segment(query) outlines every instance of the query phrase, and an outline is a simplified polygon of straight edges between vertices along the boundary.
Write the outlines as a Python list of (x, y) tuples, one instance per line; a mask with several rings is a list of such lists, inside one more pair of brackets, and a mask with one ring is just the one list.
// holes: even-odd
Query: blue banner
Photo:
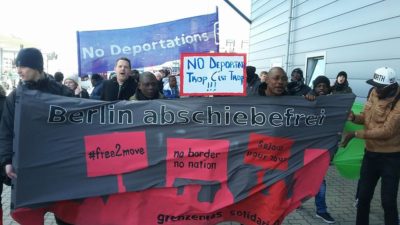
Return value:
[(219, 52), (218, 39), (218, 12), (212, 14), (204, 15), (168, 22), (135, 28), (108, 30), (92, 31), (83, 31), (77, 32), (78, 49), (79, 71), (80, 75), (105, 72), (114, 70), (115, 62), (119, 57), (128, 57), (132, 62), (132, 68), (140, 68), (150, 66), (159, 65), (172, 60), (178, 60), (183, 52)]

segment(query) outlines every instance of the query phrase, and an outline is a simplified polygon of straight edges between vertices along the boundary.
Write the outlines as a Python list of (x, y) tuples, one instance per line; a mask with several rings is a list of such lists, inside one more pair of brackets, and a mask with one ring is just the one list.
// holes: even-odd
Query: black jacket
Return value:
[(13, 150), (14, 126), (14, 122), (15, 102), (17, 98), (17, 91), (21, 91), (23, 87), (34, 90), (39, 90), (39, 91), (56, 95), (66, 96), (73, 97), (74, 95), (72, 91), (69, 88), (58, 83), (54, 80), (45, 75), (45, 77), (36, 82), (31, 82), (21, 83), (16, 90), (15, 90), (8, 95), (5, 102), (3, 112), (1, 119), (0, 130), (0, 162), (2, 166), (10, 164), (12, 160)]
[[(2, 193), (3, 187), (3, 183), (6, 179), (7, 181), (8, 182), (4, 182), (8, 185), (10, 185), (10, 179), (7, 179), (7, 177), (4, 170), (2, 169), (1, 168), (0, 175), (0, 194)], [(5, 103), (6, 97), (7, 96), (0, 96), (0, 119), (1, 121), (1, 116), (3, 111), (3, 107)], [(1, 196), (0, 198), (1, 200)]]
[(152, 98), (148, 98), (145, 96), (143, 94), (139, 89), (137, 89), (135, 95), (130, 98), (129, 100), (138, 101), (147, 100), (164, 99), (163, 93), (162, 95), (160, 92), (157, 92), (155, 96)]
[(89, 94), (86, 89), (82, 88), (82, 90), (80, 94), (76, 95), (74, 95), (75, 97), (80, 98), (84, 98), (88, 99), (90, 97)]
[(336, 81), (334, 85), (332, 86), (331, 91), (332, 89), (332, 94), (343, 94), (352, 93), (352, 89), (350, 88), (348, 83), (347, 80), (346, 80), (344, 84), (340, 84)]
[(0, 96), (0, 122), (1, 120), (1, 116), (3, 111), (4, 103), (5, 105), (6, 96)]
[(287, 87), (288, 93), (289, 95), (296, 96), (304, 96), (308, 94), (311, 90), (312, 89), (301, 81), (291, 81), (293, 82), (288, 83)]
[(129, 100), (130, 97), (134, 95), (137, 87), (137, 84), (133, 77), (128, 76), (130, 77), (125, 81), (121, 87), (119, 85), (116, 77), (113, 77), (113, 78), (109, 80), (105, 80), (103, 83), (103, 88), (101, 98), (101, 100), (107, 101), (124, 100)]

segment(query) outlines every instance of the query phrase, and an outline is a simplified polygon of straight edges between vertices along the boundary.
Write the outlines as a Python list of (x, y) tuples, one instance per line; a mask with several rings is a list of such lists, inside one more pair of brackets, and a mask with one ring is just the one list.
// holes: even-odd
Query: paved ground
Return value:
[[(327, 183), (327, 200), (328, 210), (335, 220), (337, 225), (355, 225), (355, 218), (356, 210), (353, 206), (354, 200), (354, 195), (356, 187), (356, 181), (346, 180), (339, 176), (335, 168), (331, 167), (326, 177)], [(322, 220), (315, 217), (315, 210), (314, 199), (311, 199), (303, 204), (302, 208), (291, 213), (284, 221), (283, 225), (315, 225), (326, 224)], [(374, 198), (371, 206), (370, 221), (370, 225), (383, 225), (383, 212), (380, 203), (380, 186), (378, 186), (375, 192)], [(3, 198), (4, 213), (3, 217), (4, 225), (16, 225), (17, 223), (13, 221), (9, 215), (10, 188), (5, 186), (5, 189), (2, 196)], [(45, 225), (55, 225), (53, 215), (49, 214), (46, 217)], [(226, 222), (222, 225), (239, 225), (239, 223), (231, 222)], [(400, 202), (398, 198), (398, 203), (400, 206)]]

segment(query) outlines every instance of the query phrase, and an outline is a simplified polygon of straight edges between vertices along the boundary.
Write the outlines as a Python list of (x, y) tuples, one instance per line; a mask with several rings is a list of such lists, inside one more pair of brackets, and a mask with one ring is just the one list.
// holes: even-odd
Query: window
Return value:
[(311, 53), (306, 55), (306, 84), (308, 84), (311, 88), (312, 86), (312, 82), (316, 77), (321, 75), (325, 75), (326, 56), (325, 52), (320, 52), (318, 53)]

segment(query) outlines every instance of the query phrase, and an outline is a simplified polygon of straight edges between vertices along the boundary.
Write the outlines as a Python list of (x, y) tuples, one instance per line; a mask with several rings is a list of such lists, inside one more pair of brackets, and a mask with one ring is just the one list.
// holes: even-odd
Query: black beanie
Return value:
[(330, 86), (330, 80), (325, 76), (318, 76), (313, 82), (313, 86), (315, 89), (317, 85), (321, 83), (325, 83), (329, 88)]
[(344, 71), (340, 71), (337, 76), (336, 79), (340, 76), (344, 76), (347, 81), (347, 73)]
[(298, 73), (301, 77), (303, 80), (303, 71), (299, 68), (295, 68), (292, 72), (291, 74), (293, 75), (294, 73)]
[(16, 66), (19, 67), (28, 67), (40, 71), (38, 72), (43, 72), (43, 58), (42, 54), (39, 49), (33, 48), (25, 48), (20, 50), (16, 59)]
[(246, 66), (246, 73), (249, 74), (255, 74), (256, 70), (257, 69), (253, 66)]

